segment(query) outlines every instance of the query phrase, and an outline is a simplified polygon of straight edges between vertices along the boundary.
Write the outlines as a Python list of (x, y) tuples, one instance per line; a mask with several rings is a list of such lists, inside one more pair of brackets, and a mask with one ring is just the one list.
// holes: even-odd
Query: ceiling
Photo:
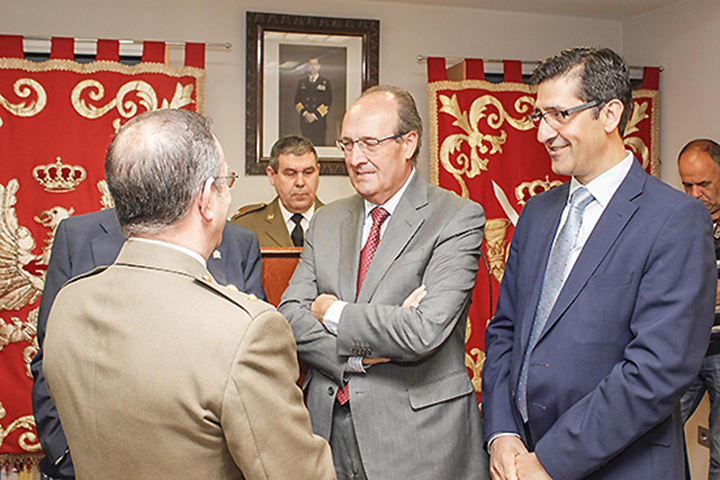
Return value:
[[(536, 13), (613, 20), (619, 21), (643, 14), (680, 1), (682, 0), (390, 0), (400, 3), (449, 6), (501, 11)], [(389, 1), (387, 0), (374, 0), (378, 1)]]

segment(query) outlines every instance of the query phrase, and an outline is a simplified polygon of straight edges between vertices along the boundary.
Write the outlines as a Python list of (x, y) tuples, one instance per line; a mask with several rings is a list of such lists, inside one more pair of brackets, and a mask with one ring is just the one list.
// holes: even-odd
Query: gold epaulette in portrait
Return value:
[(247, 205), (242, 207), (235, 213), (231, 219), (233, 221), (244, 216), (248, 214), (265, 208), (268, 205), (264, 203), (255, 204)]

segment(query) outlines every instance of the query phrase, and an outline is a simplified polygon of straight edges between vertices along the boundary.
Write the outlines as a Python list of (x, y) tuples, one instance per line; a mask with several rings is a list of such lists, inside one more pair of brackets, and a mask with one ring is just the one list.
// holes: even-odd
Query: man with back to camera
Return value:
[[(39, 346), (43, 345), (47, 320), (51, 307), (60, 288), (70, 279), (90, 271), (97, 267), (109, 265), (114, 262), (127, 239), (121, 232), (115, 209), (106, 209), (101, 211), (67, 218), (60, 223), (56, 231), (38, 314), (37, 335)], [(232, 285), (240, 290), (265, 300), (265, 293), (261, 281), (261, 260), (257, 237), (253, 232), (226, 221), (221, 243), (207, 260), (208, 269), (218, 283)], [(42, 368), (43, 352), (42, 347), (31, 363), (34, 381), (32, 391), (33, 410), (37, 431), (45, 456), (39, 464), (45, 479), (71, 479), (75, 477), (71, 454), (55, 407), (48, 393)]]
[(319, 166), (316, 149), (306, 137), (292, 135), (280, 138), (271, 148), (271, 158), (266, 171), (269, 181), (278, 194), (270, 204), (260, 204), (244, 206), (233, 216), (232, 221), (256, 233), (262, 248), (303, 246), (304, 235), (316, 210), (324, 205), (316, 196), (319, 180)]
[(295, 98), (295, 107), (299, 117), (300, 127), (302, 135), (308, 138), (316, 146), (326, 146), (327, 115), (332, 103), (332, 89), (330, 80), (320, 75), (321, 64), (318, 57), (309, 57), (308, 62), (309, 75), (302, 77), (298, 82)]
[(292, 326), (301, 359), (311, 368), (304, 386), (314, 432), (329, 440), (339, 479), (404, 480), (474, 480), (487, 478), (487, 461), (482, 450), (482, 432), (476, 396), (465, 366), (464, 332), (480, 255), (485, 217), (481, 206), (421, 180), (414, 167), (419, 151), (423, 125), (411, 94), (397, 87), (382, 86), (368, 89), (346, 113), (338, 146), (344, 153), (350, 180), (358, 194), (323, 207), (312, 219), (302, 256), (279, 307)]
[(537, 139), (547, 147), (554, 173), (573, 176), (570, 182), (532, 198), (525, 206), (515, 229), (495, 315), (486, 332), (486, 360), (483, 372), (483, 410), (493, 479), (612, 479), (655, 480), (684, 478), (684, 458), (679, 400), (697, 372), (708, 341), (714, 304), (716, 275), (707, 209), (696, 201), (648, 175), (623, 145), (622, 134), (631, 112), (632, 96), (627, 65), (621, 57), (607, 48), (573, 48), (543, 61), (531, 78), (538, 88), (535, 112), (530, 116), (538, 126)]
[[(684, 189), (691, 196), (703, 202), (709, 211), (713, 222), (713, 237), (716, 259), (720, 260), (720, 146), (717, 142), (707, 139), (698, 139), (690, 142), (680, 151), (678, 158), (678, 168)], [(713, 332), (699, 372), (682, 398), (681, 407), (683, 421), (687, 422), (697, 408), (705, 393), (709, 392), (710, 404), (709, 426), (710, 430), (710, 459), (708, 480), (720, 480), (720, 402), (717, 397), (720, 392), (720, 332)], [(716, 312), (714, 319), (714, 326), (720, 325), (720, 316)], [(716, 295), (716, 305), (720, 303), (720, 295)]]
[(70, 281), (58, 294), (48, 321), (44, 367), (48, 388), (60, 415), (79, 478), (123, 479), (128, 478), (235, 478), (240, 479), (335, 478), (327, 443), (312, 435), (301, 392), (295, 384), (298, 369), (291, 332), (282, 316), (266, 303), (215, 282), (204, 263), (220, 243), (235, 175), (229, 173), (221, 149), (204, 116), (184, 110), (158, 110), (139, 115), (124, 126), (108, 148), (105, 173), (123, 233), (129, 237), (115, 263)]

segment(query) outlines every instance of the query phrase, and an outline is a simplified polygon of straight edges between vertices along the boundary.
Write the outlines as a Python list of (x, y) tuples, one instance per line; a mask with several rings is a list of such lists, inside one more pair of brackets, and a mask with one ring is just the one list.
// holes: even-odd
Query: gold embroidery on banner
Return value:
[[(502, 152), (502, 147), (507, 138), (507, 131), (500, 129), (506, 121), (513, 128), (523, 131), (533, 128), (533, 123), (524, 115), (531, 111), (534, 106), (534, 100), (529, 96), (523, 96), (517, 99), (514, 105), (515, 111), (522, 117), (514, 118), (508, 114), (500, 101), (492, 95), (484, 95), (476, 99), (470, 107), (469, 111), (462, 111), (458, 103), (457, 96), (439, 95), (439, 100), (442, 106), (438, 112), (448, 114), (456, 119), (452, 124), (464, 130), (465, 134), (451, 134), (444, 139), (439, 151), (440, 163), (460, 184), (462, 198), (469, 198), (469, 193), (463, 177), (473, 178), (488, 170), (489, 156)], [(483, 118), (487, 119), (487, 125), (492, 129), (501, 131), (497, 135), (487, 134), (480, 131), (479, 123)], [(451, 155), (458, 151), (466, 141), (470, 147), (470, 158), (464, 153), (459, 154), (454, 158), (457, 168), (451, 161)], [(494, 107), (494, 111), (488, 111), (489, 107)]]
[(198, 113), (203, 113), (204, 103), (204, 93), (205, 69), (185, 66), (181, 67), (167, 65), (159, 63), (141, 63), (133, 66), (107, 61), (98, 61), (85, 64), (80, 64), (70, 60), (50, 60), (43, 62), (37, 62), (21, 59), (0, 58), (0, 69), (20, 70), (30, 72), (66, 71), (84, 74), (92, 74), (100, 72), (114, 72), (126, 75), (135, 75), (149, 73), (157, 73), (176, 78), (191, 77), (195, 79), (197, 85), (196, 92), (196, 109)]
[(97, 187), (101, 195), (100, 202), (103, 208), (103, 209), (114, 208), (114, 201), (108, 187), (106, 180), (101, 180), (97, 182)]
[(24, 321), (17, 317), (10, 317), (11, 323), (8, 324), (3, 318), (0, 318), (0, 353), (4, 347), (12, 343), (26, 342), (28, 345), (23, 349), (22, 354), (25, 365), (25, 373), (29, 379), (33, 378), (30, 366), (32, 360), (39, 348), (36, 336), (37, 332), (37, 325), (38, 307), (28, 312), (28, 318)]
[(81, 166), (75, 166), (62, 164), (61, 157), (57, 156), (55, 164), (39, 165), (34, 168), (32, 174), (37, 183), (46, 191), (52, 193), (62, 193), (74, 191), (86, 177), (86, 170)]
[(465, 364), (467, 368), (469, 368), (472, 373), (471, 381), (473, 385), (475, 392), (481, 393), (482, 389), (482, 372), (485, 360), (485, 353), (481, 349), (476, 347), (471, 349), (470, 353), (466, 352), (465, 359)]
[(505, 218), (494, 218), (486, 220), (485, 230), (485, 234), (487, 253), (487, 258), (491, 273), (498, 283), (501, 283), (504, 274), (505, 266), (507, 243), (506, 236), (508, 228), (511, 222)]
[(74, 208), (67, 209), (59, 206), (56, 206), (51, 209), (42, 211), (33, 219), (38, 223), (51, 230), (48, 234), (48, 238), (45, 239), (46, 246), (42, 248), (42, 258), (40, 263), (44, 265), (48, 265), (54, 239), (54, 237), (57, 227), (62, 220), (71, 216), (74, 214)]
[[(481, 392), (482, 380), (482, 370), (485, 359), (485, 353), (478, 348), (472, 348), (469, 354), (466, 351), (465, 360), (465, 365), (472, 372), (471, 377), (471, 381), (476, 392)], [(469, 315), (466, 320), (465, 344), (467, 344), (471, 337), (472, 333), (472, 323)]]
[[(659, 179), (659, 115), (660, 111), (659, 98), (659, 90), (654, 90), (641, 89), (632, 91), (634, 104), (632, 117), (628, 123), (624, 137), (624, 144), (632, 150), (644, 168), (649, 169), (650, 174)], [(642, 141), (640, 137), (631, 136), (639, 131), (637, 125), (645, 121), (649, 121), (649, 125), (650, 139), (648, 144)]]
[(482, 80), (475, 80), (453, 81), (448, 80), (428, 83), (429, 106), (430, 120), (429, 134), (430, 146), (430, 181), (435, 185), (439, 185), (439, 170), (440, 166), (438, 145), (439, 141), (438, 118), (439, 116), (437, 99), (441, 92), (452, 91), (461, 91), (472, 89), (483, 90), (493, 92), (521, 92), (529, 95), (534, 95), (537, 87), (529, 85), (513, 83), (502, 83), (498, 84), (489, 82)]
[(648, 102), (639, 103), (634, 101), (632, 115), (626, 127), (624, 135), (624, 144), (630, 148), (641, 162), (643, 168), (646, 169), (650, 160), (650, 153), (648, 148), (640, 137), (630, 137), (634, 133), (639, 132), (637, 125), (644, 120), (649, 118), (647, 111), (649, 105)]
[(18, 310), (28, 304), (36, 301), (41, 294), (44, 284), (44, 271), (40, 269), (39, 274), (33, 273), (38, 271), (37, 266), (42, 264), (42, 256), (37, 256), (32, 253), (36, 246), (35, 241), (29, 229), (19, 225), (16, 212), (14, 206), (17, 202), (16, 195), (20, 185), (17, 179), (11, 179), (6, 187), (0, 184), (0, 276), (3, 280), (0, 284), (0, 310)]
[(33, 79), (27, 78), (17, 79), (13, 86), (16, 97), (28, 99), (34, 91), (38, 99), (32, 100), (27, 100), (24, 102), (17, 104), (12, 103), (0, 94), (0, 104), (10, 113), (18, 117), (31, 117), (36, 115), (44, 109), (47, 103), (47, 95), (42, 85)]
[[(138, 104), (149, 111), (158, 109), (158, 105), (162, 108), (180, 108), (193, 103), (192, 96), (193, 84), (184, 85), (177, 83), (173, 97), (170, 102), (165, 98), (159, 105), (156, 93), (152, 86), (145, 81), (137, 80), (125, 83), (118, 91), (115, 97), (107, 104), (99, 108), (89, 103), (83, 97), (83, 93), (87, 91), (87, 97), (94, 102), (101, 102), (105, 95), (105, 87), (95, 79), (88, 79), (80, 82), (74, 87), (71, 93), (71, 102), (76, 111), (82, 116), (89, 119), (96, 119), (101, 117), (116, 108), (122, 117), (129, 119), (138, 114)], [(125, 98), (131, 93), (135, 93), (139, 99), (136, 103)], [(117, 131), (121, 125), (118, 118), (112, 123)]]
[[(515, 194), (519, 205), (524, 206), (526, 202), (526, 190), (530, 198), (538, 194), (551, 189), (564, 183), (561, 180), (549, 181), (549, 177), (547, 174), (544, 180), (536, 180), (529, 182), (524, 182), (517, 186), (515, 190)], [(542, 191), (538, 191), (538, 189), (542, 189)]]
[[(22, 449), (28, 452), (38, 452), (41, 450), (41, 446), (38, 440), (37, 436), (34, 432), (35, 426), (35, 421), (32, 415), (27, 415), (14, 420), (6, 429), (0, 423), (0, 446), (2, 446), (6, 437), (10, 435), (14, 431), (20, 429), (24, 429), (29, 431), (22, 433), (19, 437), (19, 444)], [(6, 415), (6, 411), (0, 402), (0, 419), (3, 419)]]

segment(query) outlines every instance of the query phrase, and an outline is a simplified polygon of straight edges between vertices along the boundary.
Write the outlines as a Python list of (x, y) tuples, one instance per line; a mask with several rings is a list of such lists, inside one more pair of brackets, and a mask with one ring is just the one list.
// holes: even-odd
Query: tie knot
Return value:
[(579, 187), (572, 195), (570, 201), (570, 206), (576, 208), (582, 212), (588, 204), (592, 202), (594, 198), (587, 188), (583, 187)]
[(380, 207), (376, 207), (371, 211), (371, 215), (373, 219), (373, 224), (381, 224), (388, 218), (389, 214), (384, 208)]
[(301, 220), (304, 218), (302, 214), (296, 213), (292, 215), (291, 219), (296, 225), (300, 225)]

